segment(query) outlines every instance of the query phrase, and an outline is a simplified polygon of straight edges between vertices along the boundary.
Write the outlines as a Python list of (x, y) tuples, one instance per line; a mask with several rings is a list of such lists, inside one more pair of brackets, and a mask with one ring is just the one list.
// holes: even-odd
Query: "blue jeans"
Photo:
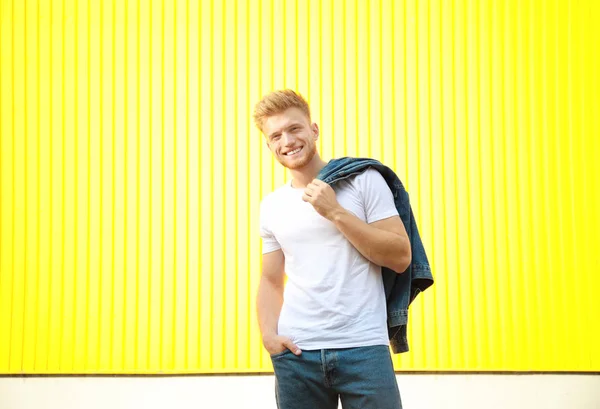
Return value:
[(271, 356), (275, 374), (276, 401), (279, 409), (321, 409), (338, 408), (338, 397), (344, 409), (402, 409), (399, 391), (388, 346), (379, 345), (353, 348), (316, 350), (304, 350), (300, 356), (296, 356), (288, 350)]

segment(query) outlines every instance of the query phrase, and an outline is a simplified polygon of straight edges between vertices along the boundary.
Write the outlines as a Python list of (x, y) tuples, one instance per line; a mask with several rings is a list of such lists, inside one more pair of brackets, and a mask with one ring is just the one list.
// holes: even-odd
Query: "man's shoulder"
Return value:
[(283, 200), (287, 196), (286, 193), (289, 187), (289, 183), (287, 183), (278, 187), (264, 196), (261, 201), (261, 206), (268, 206), (271, 204), (280, 200)]
[(372, 167), (368, 167), (362, 172), (356, 175), (356, 177), (352, 180), (359, 183), (370, 183), (385, 180), (384, 178), (378, 170)]

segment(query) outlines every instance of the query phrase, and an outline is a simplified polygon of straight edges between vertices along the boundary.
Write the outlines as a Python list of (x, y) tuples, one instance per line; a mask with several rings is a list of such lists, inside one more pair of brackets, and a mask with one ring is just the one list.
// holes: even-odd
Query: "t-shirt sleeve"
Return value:
[(366, 220), (368, 224), (394, 216), (398, 216), (399, 214), (395, 205), (393, 195), (387, 183), (381, 174), (373, 168), (369, 168), (362, 174), (357, 177), (358, 178), (365, 208)]
[(268, 212), (267, 212), (265, 203), (263, 200), (260, 207), (260, 234), (262, 241), (262, 254), (269, 253), (280, 249), (281, 247), (269, 227)]

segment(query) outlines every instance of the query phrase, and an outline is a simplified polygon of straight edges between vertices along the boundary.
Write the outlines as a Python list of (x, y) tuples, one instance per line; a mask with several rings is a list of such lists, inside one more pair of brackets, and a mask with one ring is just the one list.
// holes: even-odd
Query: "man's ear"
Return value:
[(314, 139), (317, 140), (318, 140), (319, 134), (319, 128), (317, 124), (315, 123), (313, 123), (312, 126), (313, 133), (314, 135)]

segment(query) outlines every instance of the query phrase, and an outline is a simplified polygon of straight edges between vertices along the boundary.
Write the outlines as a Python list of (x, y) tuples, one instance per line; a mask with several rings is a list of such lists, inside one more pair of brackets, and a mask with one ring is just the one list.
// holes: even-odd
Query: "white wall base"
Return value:
[[(0, 409), (126, 409), (142, 408), (146, 409), (253, 408), (267, 409), (275, 408), (273, 376), (187, 376), (183, 377), (52, 377), (0, 378)], [(600, 409), (600, 375), (475, 375), (397, 375), (404, 409)]]

